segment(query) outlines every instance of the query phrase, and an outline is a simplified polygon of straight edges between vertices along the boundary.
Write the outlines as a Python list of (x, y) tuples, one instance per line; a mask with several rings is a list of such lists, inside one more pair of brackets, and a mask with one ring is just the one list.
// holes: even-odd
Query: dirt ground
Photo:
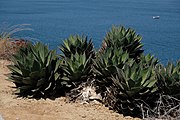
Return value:
[(12, 94), (14, 84), (6, 80), (6, 76), (3, 74), (7, 74), (9, 72), (6, 66), (8, 64), (10, 64), (10, 62), (4, 60), (0, 60), (0, 114), (4, 119), (5, 120), (140, 120), (137, 118), (132, 118), (128, 116), (124, 117), (123, 115), (116, 113), (112, 111), (100, 104), (96, 105), (88, 104), (83, 105), (79, 103), (67, 103), (65, 102), (65, 98), (58, 98), (54, 100), (46, 99), (47, 100), (42, 99), (38, 100), (32, 99), (16, 98), (16, 96)]

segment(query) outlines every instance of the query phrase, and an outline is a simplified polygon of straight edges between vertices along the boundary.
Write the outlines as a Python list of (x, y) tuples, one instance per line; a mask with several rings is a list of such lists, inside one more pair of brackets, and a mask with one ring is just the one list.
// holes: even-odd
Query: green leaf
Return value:
[(35, 72), (31, 72), (29, 75), (31, 79), (38, 79), (39, 75), (40, 75), (40, 71), (33, 71)]
[(56, 72), (61, 64), (61, 62), (62, 61), (58, 60), (57, 59), (54, 71)]
[(20, 89), (25, 90), (29, 90), (34, 87), (30, 86), (26, 85), (28, 86), (24, 86), (18, 88)]
[(157, 81), (158, 80), (153, 79), (155, 80), (150, 80), (150, 81), (147, 87), (152, 88), (155, 84)]
[(52, 60), (52, 52), (49, 52), (47, 58), (46, 68), (48, 65), (49, 67), (49, 65)]
[(17, 66), (13, 65), (9, 65), (7, 66), (12, 72), (17, 73), (21, 75), (22, 75), (22, 72)]
[(64, 43), (65, 47), (69, 50), (67, 51), (71, 51), (69, 47), (68, 41), (64, 41)]
[(59, 73), (55, 73), (54, 77), (55, 75), (55, 80), (58, 80), (60, 76), (60, 74)]
[(71, 80), (69, 78), (64, 76), (63, 78), (62, 76), (62, 80), (67, 81)]
[(38, 80), (37, 83), (37, 87), (42, 86), (46, 80), (47, 79), (42, 78)]
[(150, 71), (147, 69), (145, 70), (143, 70), (142, 73), (142, 78), (141, 85), (143, 85), (145, 81), (149, 76), (150, 75)]
[(22, 83), (30, 85), (34, 84), (33, 83), (33, 82), (30, 77), (25, 77), (22, 79)]

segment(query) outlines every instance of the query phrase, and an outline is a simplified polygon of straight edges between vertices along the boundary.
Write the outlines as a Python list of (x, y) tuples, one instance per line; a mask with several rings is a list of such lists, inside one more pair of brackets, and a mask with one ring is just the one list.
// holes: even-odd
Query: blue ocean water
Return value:
[[(0, 24), (6, 23), (11, 25), (27, 23), (32, 25), (31, 27), (34, 31), (23, 32), (18, 34), (20, 36), (27, 36), (38, 39), (44, 43), (48, 43), (51, 48), (55, 48), (62, 43), (62, 41), (70, 35), (77, 34), (84, 34), (89, 36), (89, 38), (92, 38), (96, 48), (99, 48), (104, 37), (106, 33), (111, 27), (113, 25), (122, 25), (126, 27), (130, 27), (135, 29), (137, 33), (143, 36), (143, 40), (144, 48), (145, 52), (153, 54), (163, 63), (167, 62), (169, 60), (173, 61), (180, 60), (180, 0), (0, 0)], [(159, 15), (161, 19), (154, 19), (151, 17)]]

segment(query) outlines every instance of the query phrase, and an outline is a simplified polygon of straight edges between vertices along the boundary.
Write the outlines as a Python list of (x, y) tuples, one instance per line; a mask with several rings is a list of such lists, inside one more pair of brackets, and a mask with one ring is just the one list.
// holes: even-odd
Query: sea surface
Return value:
[[(112, 25), (122, 25), (126, 27), (126, 28), (130, 27), (135, 29), (137, 33), (143, 36), (143, 41), (144, 47), (145, 53), (150, 53), (155, 55), (155, 57), (159, 58), (162, 63), (166, 63), (168, 60), (173, 61), (180, 60), (180, 0), (0, 0), (0, 26), (8, 25), (23, 24), (25, 23), (30, 24), (34, 31), (29, 31), (17, 33), (16, 36), (23, 37), (29, 37), (34, 40), (38, 40), (48, 44), (51, 48), (56, 49), (62, 42), (65, 39), (70, 35), (79, 34), (84, 34), (88, 36), (93, 39), (94, 44), (97, 49), (101, 46), (101, 43), (107, 31), (109, 31)], [(153, 19), (152, 16), (160, 16), (160, 19)]]

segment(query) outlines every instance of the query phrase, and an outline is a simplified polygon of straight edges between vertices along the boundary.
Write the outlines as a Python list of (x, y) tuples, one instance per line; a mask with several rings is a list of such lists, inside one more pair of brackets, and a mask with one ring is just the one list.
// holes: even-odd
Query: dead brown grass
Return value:
[(0, 58), (3, 59), (9, 59), (12, 54), (15, 53), (15, 49), (14, 51), (11, 45), (11, 42), (10, 41), (6, 39), (2, 39), (1, 41), (0, 39)]
[(20, 25), (7, 26), (9, 25), (1, 26), (0, 27), (1, 27), (0, 32), (0, 59), (7, 59), (9, 60), (12, 55), (21, 47), (24, 47), (26, 44), (28, 42), (23, 39), (15, 38), (14, 39), (13, 35), (18, 32), (26, 30), (33, 30), (30, 28), (28, 28), (29, 24), (18, 24)]
[(17, 52), (19, 49), (19, 48), (24, 47), (27, 45), (27, 41), (26, 41), (22, 39), (18, 40), (8, 39), (5, 40), (5, 39), (1, 40), (0, 41), (0, 59), (4, 59), (9, 60), (13, 54)]

